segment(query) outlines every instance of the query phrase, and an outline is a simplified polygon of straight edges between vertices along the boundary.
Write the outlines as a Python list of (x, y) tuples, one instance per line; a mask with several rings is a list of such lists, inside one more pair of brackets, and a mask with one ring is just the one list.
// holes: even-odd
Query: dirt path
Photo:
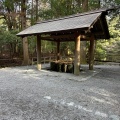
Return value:
[(87, 66), (82, 66), (83, 70), (79, 76), (75, 76), (72, 74), (53, 72), (45, 70), (37, 71), (34, 66), (20, 67), (6, 68), (0, 69), (0, 120), (120, 120), (120, 66), (106, 66), (100, 65), (95, 67), (94, 71), (89, 71)]

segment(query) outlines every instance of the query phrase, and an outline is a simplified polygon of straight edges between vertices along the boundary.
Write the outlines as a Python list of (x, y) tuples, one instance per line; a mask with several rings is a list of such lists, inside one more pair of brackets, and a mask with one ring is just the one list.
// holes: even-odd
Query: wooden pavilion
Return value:
[(55, 41), (57, 44), (57, 60), (59, 60), (60, 44), (60, 42), (66, 41), (66, 42), (70, 41), (74, 41), (75, 43), (75, 52), (74, 69), (74, 73), (75, 75), (79, 75), (80, 71), (79, 72), (80, 66), (80, 41), (90, 41), (90, 45), (89, 54), (90, 54), (89, 59), (89, 69), (91, 70), (93, 69), (94, 59), (94, 44), (95, 40), (100, 39), (109, 39), (110, 37), (108, 27), (106, 20), (106, 15), (107, 15), (109, 10), (107, 9), (101, 9), (95, 11), (83, 13), (57, 19), (40, 22), (39, 22), (32, 26), (24, 30), (17, 34), (17, 36), (21, 36), (22, 38), (33, 35), (37, 36), (37, 66), (40, 71), (41, 67), (41, 40)]

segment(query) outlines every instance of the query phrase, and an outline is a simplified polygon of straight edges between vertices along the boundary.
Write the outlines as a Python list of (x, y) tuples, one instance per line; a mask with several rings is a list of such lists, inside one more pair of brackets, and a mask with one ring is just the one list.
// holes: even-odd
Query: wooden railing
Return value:
[[(41, 57), (42, 61), (41, 59), (41, 63), (45, 63), (43, 64), (47, 63), (51, 63), (49, 62), (57, 60), (57, 56), (44, 56), (46, 57)], [(74, 59), (74, 57), (72, 56), (66, 57), (68, 56), (61, 56), (60, 59), (62, 61), (70, 62), (71, 60), (71, 63)], [(37, 64), (37, 57), (32, 57), (32, 65)]]

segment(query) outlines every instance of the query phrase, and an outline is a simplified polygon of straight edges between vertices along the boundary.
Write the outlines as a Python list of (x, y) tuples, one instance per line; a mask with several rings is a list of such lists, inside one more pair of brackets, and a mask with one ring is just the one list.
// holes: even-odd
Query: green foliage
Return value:
[(50, 8), (49, 9), (45, 9), (41, 10), (40, 15), (43, 19), (50, 19), (62, 17), (68, 15), (74, 14), (75, 13), (77, 8), (75, 6), (73, 3), (74, 3), (74, 0), (60, 0), (62, 1), (55, 0), (51, 0), (49, 1), (50, 5)]
[(8, 0), (4, 0), (3, 2), (3, 6), (4, 5), (7, 10), (8, 8), (8, 11), (10, 11), (14, 10), (14, 4), (12, 4), (16, 1), (12, 0), (10, 1)]
[(88, 3), (89, 10), (99, 9), (100, 7), (100, 3), (99, 2), (101, 1), (97, 0), (89, 0), (89, 5)]
[(45, 53), (53, 53), (54, 52), (55, 54), (56, 48), (56, 44), (52, 42), (48, 41), (42, 41), (42, 52)]
[(10, 52), (10, 57), (12, 57), (12, 55), (19, 52), (19, 54), (21, 50), (20, 50), (22, 43), (21, 44), (22, 40), (21, 42), (20, 38), (17, 37), (16, 34), (17, 33), (19, 32), (14, 30), (10, 31), (6, 31), (5, 29), (1, 28), (0, 29), (0, 33), (3, 33), (1, 34), (0, 35), (0, 50), (3, 51), (4, 51), (4, 46), (9, 46), (9, 48), (8, 48)]
[(0, 29), (0, 32), (3, 34), (0, 34), (0, 43), (2, 44), (13, 43), (17, 41), (15, 40), (19, 40), (21, 39), (17, 37), (16, 34), (17, 33), (19, 32), (14, 30), (15, 31), (7, 31), (3, 29)]
[[(53, 53), (54, 52), (55, 54), (56, 50), (56, 44), (53, 42), (43, 40), (41, 41), (42, 47), (41, 49), (42, 53)], [(36, 53), (35, 54), (36, 50), (36, 39), (38, 39), (34, 36), (30, 36), (29, 38), (28, 36), (29, 48), (29, 52), (31, 56), (34, 56)]]
[(102, 0), (102, 1), (101, 5), (102, 3), (102, 7), (112, 7), (119, 6), (120, 2), (119, 0)]
[(61, 45), (61, 53), (64, 55), (73, 55), (74, 54), (75, 46), (75, 42), (67, 42), (67, 45), (66, 42), (62, 42)]
[(29, 48), (29, 52), (32, 56), (33, 55), (36, 49), (36, 37), (34, 36), (29, 36), (28, 38)]
[[(83, 10), (82, 5), (82, 0), (59, 0), (61, 1), (55, 0), (43, 0), (45, 4), (46, 3), (49, 3), (50, 5), (51, 6), (46, 9), (43, 8), (39, 13), (39, 15), (43, 20), (57, 18), (70, 15), (78, 13), (81, 13), (83, 11), (82, 8)], [(99, 0), (89, 0), (88, 5), (89, 8), (87, 9), (92, 10), (98, 8), (99, 8), (100, 4), (99, 5)]]
[[(114, 61), (116, 61), (120, 62), (119, 59), (120, 61), (120, 30), (118, 24), (120, 25), (118, 22), (119, 20), (119, 15), (117, 15), (117, 16), (110, 20), (109, 23), (109, 29), (111, 37), (110, 40), (102, 40), (97, 42), (96, 55), (97, 53), (96, 58), (96, 59), (100, 59), (105, 60), (112, 61), (112, 59), (114, 58), (113, 62)], [(109, 57), (110, 56), (112, 57)]]

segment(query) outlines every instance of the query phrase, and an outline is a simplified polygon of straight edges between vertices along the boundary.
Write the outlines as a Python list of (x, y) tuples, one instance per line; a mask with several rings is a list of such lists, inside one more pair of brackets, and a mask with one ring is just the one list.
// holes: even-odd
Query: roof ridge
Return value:
[(98, 9), (100, 10), (96, 10), (82, 13), (75, 14), (64, 17), (52, 19), (47, 20), (35, 23), (38, 24), (50, 22), (61, 20), (68, 19), (70, 18), (82, 16), (92, 14), (103, 12), (105, 12), (109, 9)]

